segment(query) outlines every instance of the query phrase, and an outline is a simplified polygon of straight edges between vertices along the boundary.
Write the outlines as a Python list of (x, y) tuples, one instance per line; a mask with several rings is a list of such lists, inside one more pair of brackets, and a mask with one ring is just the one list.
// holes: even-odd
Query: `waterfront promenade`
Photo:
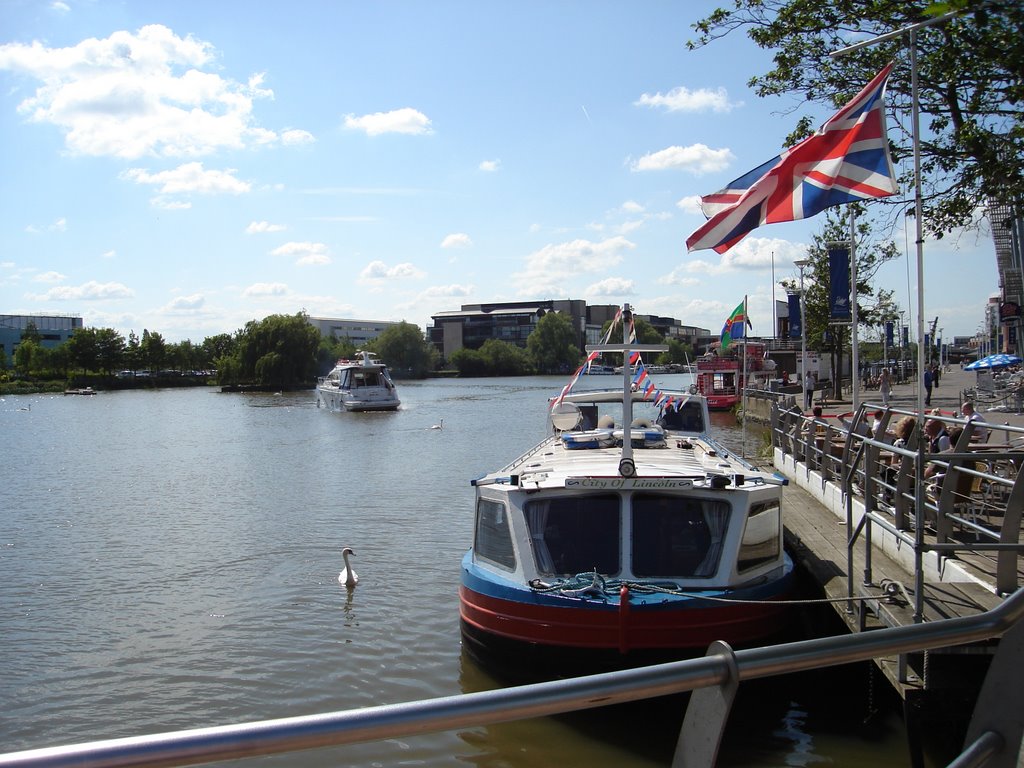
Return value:
[[(977, 377), (976, 372), (963, 370), (956, 364), (941, 375), (939, 388), (933, 388), (931, 403), (926, 409), (939, 408), (945, 416), (959, 415), (964, 391), (976, 387)], [(890, 407), (908, 410), (916, 410), (919, 380), (914, 378), (893, 387), (890, 399)], [(1008, 424), (1012, 426), (1024, 427), (1024, 413), (1003, 409), (988, 410), (988, 405), (978, 401), (975, 409), (992, 425)], [(850, 413), (853, 408), (851, 394), (846, 392), (842, 400), (827, 399), (821, 402), (819, 390), (816, 394), (815, 404), (823, 404), (823, 415), (827, 418), (833, 418)], [(877, 389), (860, 389), (860, 402), (881, 406), (881, 395)]]

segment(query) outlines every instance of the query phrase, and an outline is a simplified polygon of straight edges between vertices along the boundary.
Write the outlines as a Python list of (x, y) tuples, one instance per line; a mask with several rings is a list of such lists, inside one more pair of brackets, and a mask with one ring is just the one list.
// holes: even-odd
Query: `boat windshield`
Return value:
[(666, 578), (714, 576), (717, 571), (726, 531), (729, 509), (728, 503), (709, 499), (649, 494), (634, 494), (632, 500), (632, 572), (637, 577)]
[(620, 570), (620, 497), (615, 494), (604, 494), (555, 498), (532, 501), (526, 504), (525, 511), (537, 568), (540, 574), (547, 576), (566, 576), (595, 571), (607, 575), (618, 574)]

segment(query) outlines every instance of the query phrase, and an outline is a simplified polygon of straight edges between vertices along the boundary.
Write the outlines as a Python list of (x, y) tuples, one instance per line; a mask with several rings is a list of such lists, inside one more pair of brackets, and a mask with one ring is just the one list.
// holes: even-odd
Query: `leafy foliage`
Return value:
[(551, 312), (539, 319), (534, 330), (527, 339), (527, 350), (538, 371), (545, 374), (559, 373), (571, 370), (577, 365), (581, 355), (580, 350), (575, 346), (576, 333), (569, 318), (561, 313)]
[(386, 329), (378, 336), (366, 345), (368, 349), (375, 352), (389, 367), (395, 375), (408, 378), (422, 378), (437, 367), (438, 355), (434, 347), (427, 342), (419, 326), (404, 321)]
[[(1024, 199), (1024, 77), (1024, 5), (1017, 0), (995, 0), (984, 5), (957, 0), (946, 6), (967, 12), (916, 31), (918, 87), (922, 125), (920, 145), (925, 228), (936, 236), (975, 223), (976, 214), (992, 200), (1011, 204)], [(693, 26), (698, 38), (688, 43), (691, 49), (707, 45), (740, 28), (761, 48), (773, 50), (773, 70), (750, 78), (750, 84), (760, 96), (796, 95), (806, 103), (818, 103), (832, 110), (844, 104), (891, 60), (897, 61), (888, 83), (888, 107), (895, 116), (888, 130), (895, 164), (912, 155), (910, 122), (911, 76), (906, 34), (835, 58), (828, 55), (855, 40), (872, 38), (921, 21), (941, 9), (930, 2), (908, 0), (734, 0), (730, 9), (719, 8)], [(795, 143), (813, 131), (814, 123), (806, 116), (798, 120), (786, 144)], [(913, 164), (901, 165), (900, 184), (908, 199), (913, 193)], [(904, 210), (907, 201), (892, 197), (879, 203)]]

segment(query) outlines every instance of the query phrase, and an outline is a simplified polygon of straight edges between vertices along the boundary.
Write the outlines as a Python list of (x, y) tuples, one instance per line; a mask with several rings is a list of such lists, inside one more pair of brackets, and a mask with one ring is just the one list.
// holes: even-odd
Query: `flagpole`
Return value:
[(744, 310), (743, 314), (744, 316), (743, 323), (741, 327), (743, 331), (742, 362), (743, 375), (741, 385), (742, 430), (741, 435), (741, 456), (746, 459), (746, 440), (747, 412), (746, 393), (748, 381), (747, 380), (747, 343), (748, 339), (747, 330), (749, 315), (747, 305), (747, 295), (745, 295), (743, 304)]
[(851, 281), (851, 303), (852, 319), (851, 336), (852, 358), (851, 362), (852, 372), (852, 409), (855, 414), (860, 406), (859, 373), (859, 348), (858, 325), (858, 300), (856, 242), (856, 210), (852, 203), (849, 207), (850, 217), (850, 259)]

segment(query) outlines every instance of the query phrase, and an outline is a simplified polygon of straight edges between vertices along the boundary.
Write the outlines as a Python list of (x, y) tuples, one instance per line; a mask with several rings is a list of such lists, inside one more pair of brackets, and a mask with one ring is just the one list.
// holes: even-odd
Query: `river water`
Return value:
[[(9, 396), (0, 400), (0, 433), (4, 449), (0, 485), (0, 752), (385, 704), (487, 689), (501, 685), (460, 652), (457, 593), (460, 561), (472, 538), (472, 479), (513, 459), (543, 436), (545, 399), (559, 391), (564, 379), (526, 378), (398, 382), (404, 406), (391, 414), (333, 414), (317, 408), (314, 393), (224, 394), (213, 388), (104, 393), (91, 397)], [(678, 700), (650, 704), (275, 757), (261, 763), (306, 766), (479, 765), (493, 768), (669, 765), (682, 712)], [(882, 684), (872, 685), (863, 667), (742, 686), (719, 762), (722, 766), (907, 765), (903, 725)], [(343, 546), (352, 546), (360, 584), (351, 596), (337, 581)], [(735, 444), (741, 432), (717, 416), (719, 434)], [(664, 387), (689, 383), (665, 376)]]

